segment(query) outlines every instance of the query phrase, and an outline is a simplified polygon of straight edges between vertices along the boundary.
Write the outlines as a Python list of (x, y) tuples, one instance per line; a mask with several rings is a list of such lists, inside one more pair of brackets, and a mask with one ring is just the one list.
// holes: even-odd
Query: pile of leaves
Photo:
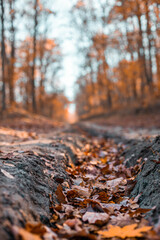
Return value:
[(128, 239), (135, 239), (139, 238), (146, 239), (159, 239), (156, 228), (153, 229), (144, 218), (144, 214), (152, 209), (141, 209), (138, 204), (138, 200), (140, 195), (133, 199), (129, 199), (129, 195), (136, 183), (136, 177), (142, 167), (139, 160), (137, 165), (129, 169), (124, 166), (123, 162), (124, 160), (121, 154), (124, 149), (123, 145), (117, 145), (112, 142), (113, 141), (96, 138), (90, 140), (84, 147), (82, 151), (78, 153), (76, 166), (72, 165), (69, 165), (66, 170), (71, 180), (71, 184), (62, 188), (63, 178), (57, 178), (58, 186), (56, 192), (56, 196), (50, 196), (51, 208), (50, 228), (45, 226), (40, 223), (28, 223), (25, 229), (13, 227), (14, 236), (18, 239), (29, 240), (38, 240), (43, 239), (47, 240), (54, 239)]

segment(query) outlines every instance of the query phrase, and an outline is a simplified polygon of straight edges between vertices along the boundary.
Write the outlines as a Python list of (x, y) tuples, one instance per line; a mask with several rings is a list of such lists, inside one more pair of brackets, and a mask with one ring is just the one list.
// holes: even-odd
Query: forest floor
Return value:
[(11, 114), (1, 121), (0, 130), (0, 239), (6, 240), (17, 239), (27, 240), (74, 239), (138, 239), (160, 239), (160, 142), (160, 128), (152, 122), (149, 116), (143, 119), (150, 119), (154, 127), (144, 126), (138, 126), (134, 123), (142, 121), (141, 117), (133, 118), (129, 121), (122, 118), (115, 123), (105, 119), (94, 119), (77, 123), (73, 125), (52, 122), (39, 116)]

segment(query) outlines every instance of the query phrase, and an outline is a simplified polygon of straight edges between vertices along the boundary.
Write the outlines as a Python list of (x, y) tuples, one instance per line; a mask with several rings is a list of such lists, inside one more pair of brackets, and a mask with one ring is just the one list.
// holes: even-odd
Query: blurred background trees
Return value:
[(156, 101), (160, 96), (160, 0), (115, 0), (111, 1), (103, 0), (79, 0), (72, 10), (73, 19), (78, 30), (81, 29), (80, 34), (82, 40), (80, 44), (82, 47), (79, 52), (82, 60), (82, 70), (76, 83), (78, 84), (76, 101), (77, 111), (80, 116), (88, 116), (105, 112), (122, 107), (138, 105), (143, 106), (147, 105), (150, 101)]
[(50, 25), (51, 17), (56, 14), (50, 10), (50, 6), (52, 6), (52, 2), (44, 0), (26, 0), (22, 1), (18, 0), (0, 0), (1, 36), (0, 38), (1, 42), (0, 48), (1, 52), (0, 65), (1, 63), (0, 80), (1, 89), (0, 96), (1, 99), (0, 104), (1, 116), (6, 109), (8, 109), (17, 105), (31, 112), (61, 119), (65, 117), (65, 112), (68, 106), (68, 100), (65, 96), (61, 87), (57, 85), (58, 79), (58, 74), (61, 67), (61, 61), (62, 55), (60, 46), (57, 40), (50, 37), (49, 33), (50, 31)]
[[(67, 16), (70, 20), (70, 28), (72, 31), (71, 43), (74, 37), (77, 41), (76, 47), (77, 61), (80, 68), (77, 74), (75, 97), (76, 110), (79, 116), (83, 117), (103, 113), (117, 109), (133, 106), (138, 106), (142, 107), (159, 99), (160, 95), (160, 0), (77, 0), (70, 1), (73, 2), (71, 10)], [(62, 89), (59, 85), (60, 79), (59, 73), (62, 68), (62, 63), (65, 57), (62, 53), (62, 45), (60, 40), (51, 37), (50, 32), (56, 31), (50, 23), (54, 21), (53, 18), (56, 14), (53, 10), (53, 0), (0, 0), (0, 13), (1, 25), (0, 48), (1, 52), (0, 63), (1, 68), (0, 75), (1, 98), (0, 105), (1, 112), (17, 104), (28, 111), (51, 117), (63, 115), (68, 107), (69, 102)]]

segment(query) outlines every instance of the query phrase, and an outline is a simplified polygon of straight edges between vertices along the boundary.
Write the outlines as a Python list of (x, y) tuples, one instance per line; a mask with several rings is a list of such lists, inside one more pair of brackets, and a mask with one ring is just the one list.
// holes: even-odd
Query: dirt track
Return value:
[(135, 197), (139, 195), (139, 203), (141, 208), (155, 208), (145, 215), (153, 225), (160, 221), (159, 217), (160, 209), (160, 192), (159, 188), (160, 184), (159, 176), (160, 172), (159, 158), (160, 152), (160, 140), (158, 136), (155, 140), (146, 139), (145, 141), (141, 139), (127, 139), (127, 133), (121, 134), (121, 132), (114, 131), (87, 123), (81, 123), (81, 124), (70, 126), (54, 131), (41, 134), (35, 133), (24, 132), (2, 128), (0, 136), (1, 141), (0, 152), (0, 180), (1, 184), (0, 189), (0, 233), (1, 239), (13, 239), (13, 233), (11, 229), (13, 225), (24, 227), (27, 221), (39, 221), (51, 227), (50, 219), (52, 214), (50, 209), (51, 203), (57, 201), (55, 193), (58, 185), (61, 184), (64, 190), (71, 187), (71, 180), (65, 169), (69, 166), (76, 163), (81, 154), (81, 150), (90, 140), (94, 135), (99, 139), (112, 139), (118, 144), (122, 144), (125, 146), (121, 155), (124, 156), (124, 163), (127, 167), (134, 166), (138, 161), (142, 164), (142, 168), (137, 177), (137, 183), (130, 195)]

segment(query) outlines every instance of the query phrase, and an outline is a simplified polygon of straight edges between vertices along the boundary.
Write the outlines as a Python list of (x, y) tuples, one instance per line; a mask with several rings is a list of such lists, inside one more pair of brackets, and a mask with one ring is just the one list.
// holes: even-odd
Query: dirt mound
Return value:
[(14, 108), (7, 109), (3, 114), (0, 119), (0, 126), (14, 129), (19, 130), (23, 130), (31, 132), (43, 133), (53, 131), (57, 128), (59, 128), (63, 126), (65, 124), (62, 122), (58, 122), (53, 119), (49, 119), (43, 116), (31, 113), (23, 109), (18, 107), (14, 107)]
[(50, 210), (50, 200), (49, 195), (56, 191), (58, 183), (56, 177), (63, 179), (64, 185), (69, 181), (65, 169), (68, 161), (65, 155), (65, 148), (60, 144), (56, 144), (53, 142), (49, 144), (25, 144), (22, 146), (7, 147), (9, 153), (7, 154), (1, 151), (0, 156), (0, 183), (1, 181), (0, 190), (0, 233), (1, 239), (13, 239), (9, 228), (10, 224), (24, 227), (27, 221), (40, 221), (46, 224), (49, 224)]
[(134, 197), (140, 194), (139, 201), (140, 207), (145, 208), (151, 208), (155, 207), (156, 208), (147, 214), (147, 217), (151, 217), (152, 219), (155, 223), (159, 221), (160, 219), (160, 136), (157, 136), (153, 141), (135, 142), (135, 140), (123, 154), (126, 160), (126, 164), (127, 166), (131, 166), (136, 165), (138, 161), (142, 165), (141, 170), (137, 177), (137, 182), (131, 194), (131, 197)]

